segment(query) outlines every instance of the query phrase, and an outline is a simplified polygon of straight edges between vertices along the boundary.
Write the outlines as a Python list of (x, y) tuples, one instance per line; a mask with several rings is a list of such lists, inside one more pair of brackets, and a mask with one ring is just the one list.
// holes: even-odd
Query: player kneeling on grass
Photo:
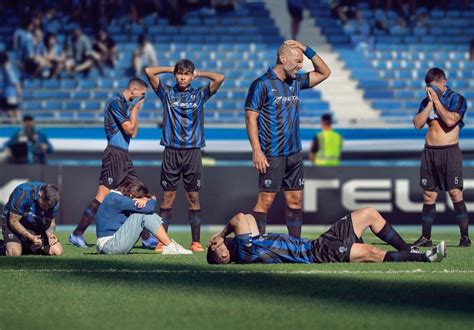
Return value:
[(149, 195), (147, 187), (141, 182), (136, 181), (120, 185), (116, 190), (112, 190), (103, 201), (98, 211), (96, 221), (96, 228), (97, 240), (96, 247), (98, 253), (111, 254), (126, 254), (133, 248), (138, 240), (143, 229), (146, 229), (155, 235), (165, 246), (162, 252), (164, 254), (192, 254), (192, 251), (185, 249), (175, 241), (170, 239), (162, 225), (162, 219), (155, 213), (156, 201), (156, 197)]
[[(296, 238), (283, 234), (277, 234), (259, 235), (257, 224), (253, 215), (240, 213), (233, 217), (222, 231), (212, 236), (208, 246), (207, 261), (211, 264), (225, 264), (233, 262), (245, 264), (250, 263), (318, 263), (341, 262), (406, 262), (410, 261), (425, 262), (441, 261), (446, 255), (444, 240), (434, 248), (424, 253), (410, 247), (384, 218), (374, 208), (365, 208), (356, 211), (340, 219), (330, 229), (315, 240)], [(398, 250), (396, 251), (384, 251), (362, 241), (362, 234), (369, 227), (375, 235)], [(226, 238), (230, 233), (234, 233), (236, 237)]]
[(2, 214), (2, 228), (5, 245), (5, 255), (10, 256), (19, 256), (23, 254), (60, 255), (63, 253), (63, 249), (54, 232), (56, 227), (55, 218), (57, 214), (59, 206), (59, 190), (56, 186), (40, 182), (29, 182), (18, 185), (12, 192)]

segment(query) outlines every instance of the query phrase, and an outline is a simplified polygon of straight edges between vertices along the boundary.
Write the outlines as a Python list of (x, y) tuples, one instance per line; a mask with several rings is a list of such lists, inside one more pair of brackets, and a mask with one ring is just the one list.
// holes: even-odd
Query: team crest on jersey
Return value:
[(289, 87), (291, 93), (294, 93), (295, 92), (295, 88), (292, 86)]
[(348, 248), (345, 246), (340, 246), (339, 248), (339, 252), (342, 253), (347, 252)]
[(268, 188), (271, 186), (272, 180), (268, 179), (264, 180), (264, 185), (267, 189)]
[(111, 186), (113, 182), (113, 178), (112, 177), (108, 177), (107, 180), (109, 186)]

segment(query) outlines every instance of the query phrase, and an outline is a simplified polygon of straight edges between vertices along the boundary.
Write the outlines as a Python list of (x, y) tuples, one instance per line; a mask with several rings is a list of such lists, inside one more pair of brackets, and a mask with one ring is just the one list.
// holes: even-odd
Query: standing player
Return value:
[(468, 234), (468, 212), (462, 195), (463, 183), (463, 159), (461, 151), (458, 145), (460, 130), (464, 127), (463, 119), (466, 109), (466, 101), (463, 96), (453, 91), (448, 87), (445, 73), (440, 68), (430, 68), (425, 75), (426, 91), (427, 97), (421, 102), (418, 114), (414, 117), (413, 122), (416, 129), (421, 129), (428, 122), (428, 130), (425, 137), (425, 147), (422, 153), (420, 172), (420, 184), (423, 190), (422, 229), (422, 235), (413, 245), (418, 246), (432, 246), (431, 235), (431, 229), (436, 213), (436, 202), (439, 191), (448, 191), (454, 206), (454, 210), (459, 224), (461, 237), (459, 247), (469, 247), (471, 243)]
[[(102, 161), (102, 167), (99, 182), (99, 186), (95, 197), (86, 208), (83, 213), (80, 221), (76, 228), (69, 237), (69, 241), (74, 245), (78, 247), (87, 247), (83, 234), (86, 229), (95, 218), (98, 209), (101, 203), (110, 191), (123, 183), (131, 181), (136, 181), (137, 177), (130, 157), (128, 151), (130, 139), (136, 137), (138, 130), (138, 113), (144, 101), (147, 85), (142, 79), (134, 78), (129, 81), (126, 89), (121, 93), (116, 93), (112, 98), (107, 101), (104, 111), (104, 127), (108, 143)], [(142, 237), (145, 247), (154, 247), (157, 241), (146, 232)], [(155, 242), (148, 242), (148, 239)]]
[[(303, 162), (301, 152), (301, 143), (299, 135), (299, 94), (300, 90), (314, 87), (329, 77), (330, 70), (324, 61), (310, 48), (297, 41), (288, 40), (281, 45), (278, 51), (276, 65), (252, 83), (249, 89), (245, 105), (247, 131), (253, 153), (253, 163), (259, 174), (259, 196), (253, 212), (261, 234), (265, 233), (267, 212), (272, 204), (277, 192), (283, 188), (286, 200), (286, 222), (289, 234), (294, 237), (300, 237), (302, 220), (301, 206), (304, 183)], [(296, 73), (303, 67), (303, 54), (312, 61), (314, 70), (301, 75)]]
[[(388, 222), (374, 209), (369, 207), (355, 211), (339, 220), (327, 231), (315, 240), (296, 238), (283, 234), (276, 234), (260, 235), (255, 218), (250, 214), (239, 213), (231, 219), (222, 231), (213, 235), (209, 243), (207, 258), (209, 264), (225, 264), (233, 262), (245, 264), (254, 263), (298, 263), (365, 262), (439, 262), (446, 256), (445, 241), (441, 242), (434, 248), (424, 253), (410, 247)], [(394, 247), (397, 251), (385, 251), (364, 242), (361, 235), (369, 228), (379, 238)], [(235, 238), (226, 238), (231, 233), (235, 233)]]
[(59, 191), (56, 186), (40, 182), (28, 182), (18, 185), (11, 194), (8, 201), (3, 210), (2, 217), (2, 229), (6, 250), (6, 256), (19, 256), (24, 254), (62, 255), (63, 249), (55, 234), (56, 221), (55, 220), (59, 206)]
[[(176, 194), (177, 184), (182, 175), (188, 203), (189, 222), (191, 226), (192, 240), (190, 250), (198, 252), (204, 250), (200, 242), (200, 223), (201, 223), (199, 194), (202, 184), (201, 176), (202, 162), (200, 149), (205, 146), (203, 111), (205, 102), (216, 93), (224, 80), (224, 75), (218, 73), (195, 71), (195, 65), (190, 60), (182, 59), (177, 62), (174, 67), (147, 67), (145, 71), (150, 84), (162, 102), (164, 110), (161, 144), (165, 146), (161, 171), (161, 184), (164, 191), (164, 195), (160, 205), (160, 215), (163, 220), (163, 225), (167, 231), (171, 218), (172, 207)], [(172, 87), (167, 85), (163, 85), (158, 76), (163, 73), (173, 73), (176, 79), (176, 84)], [(196, 89), (191, 86), (191, 82), (198, 77), (206, 78), (211, 81), (208, 85)], [(158, 250), (163, 246), (159, 244)]]

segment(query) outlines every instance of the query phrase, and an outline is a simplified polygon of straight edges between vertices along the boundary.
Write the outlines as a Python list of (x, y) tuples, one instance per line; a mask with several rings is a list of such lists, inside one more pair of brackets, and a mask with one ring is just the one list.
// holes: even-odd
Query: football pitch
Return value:
[[(437, 230), (432, 237), (436, 241), (446, 239), (448, 247), (448, 256), (440, 263), (330, 264), (296, 265), (207, 265), (204, 252), (189, 256), (164, 256), (136, 247), (130, 255), (120, 256), (97, 255), (94, 247), (79, 250), (68, 243), (66, 230), (58, 233), (66, 252), (62, 257), (38, 257), (0, 258), (0, 289), (2, 293), (0, 313), (0, 329), (178, 329), (345, 329), (349, 328), (432, 329), (474, 329), (474, 248), (457, 248), (458, 233), (451, 229), (444, 232)], [(184, 245), (189, 244), (189, 232), (170, 232), (171, 236)], [(410, 243), (417, 238), (419, 228), (399, 231)], [(391, 249), (370, 234), (365, 234), (365, 241), (386, 249)], [(316, 231), (304, 231), (303, 237), (316, 237)], [(91, 244), (95, 239), (91, 230), (86, 237)], [(203, 242), (211, 235), (207, 230), (203, 235)]]

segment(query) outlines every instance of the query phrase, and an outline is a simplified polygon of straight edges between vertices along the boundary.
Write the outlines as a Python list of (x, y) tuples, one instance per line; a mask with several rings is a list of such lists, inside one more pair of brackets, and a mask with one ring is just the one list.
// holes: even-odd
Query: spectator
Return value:
[(13, 38), (13, 48), (17, 53), (19, 61), (20, 59), (22, 72), (29, 73), (37, 71), (36, 64), (34, 57), (34, 44), (33, 29), (33, 25), (29, 19), (25, 19), (21, 26), (15, 30)]
[(387, 24), (389, 21), (389, 19), (385, 10), (380, 9), (376, 9), (374, 15), (374, 26), (375, 30), (382, 31), (385, 33), (389, 33), (389, 29)]
[(89, 38), (84, 34), (80, 28), (75, 28), (68, 42), (67, 47), (67, 54), (66, 67), (67, 71), (71, 74), (77, 72), (84, 72), (88, 71), (95, 66), (101, 74), (103, 74), (101, 65), (100, 60), (100, 55), (92, 50), (92, 46)]
[(17, 72), (9, 60), (7, 52), (0, 52), (0, 66), (1, 80), (2, 84), (0, 86), (0, 110), (7, 113), (8, 117), (16, 121), (20, 119), (20, 114), (18, 109), (22, 92), (19, 76)]
[(22, 164), (46, 164), (46, 154), (51, 153), (53, 149), (46, 135), (36, 129), (33, 116), (28, 115), (23, 116), (23, 128), (15, 133), (5, 145), (5, 147), (9, 149), (11, 163)]
[(65, 58), (64, 53), (62, 53), (61, 47), (57, 44), (56, 35), (54, 34), (48, 34), (45, 39), (45, 46), (46, 52), (44, 57), (46, 66), (49, 68), (49, 79), (58, 77), (64, 68), (65, 64)]
[(146, 34), (143, 34), (138, 37), (138, 41), (139, 47), (135, 51), (133, 57), (133, 63), (134, 73), (136, 77), (140, 76), (144, 67), (150, 67), (157, 66), (158, 64), (156, 52), (152, 44), (148, 40)]
[(296, 41), (299, 30), (299, 27), (303, 17), (304, 1), (302, 0), (287, 0), (287, 5), (291, 18), (291, 27), (292, 39)]
[(317, 166), (337, 166), (340, 164), (340, 160), (343, 143), (343, 139), (340, 134), (333, 130), (332, 125), (332, 117), (328, 113), (321, 116), (321, 131), (314, 138), (312, 146), (309, 154), (309, 158), (312, 163)]
[(115, 63), (115, 59), (117, 52), (116, 44), (112, 38), (108, 34), (104, 29), (100, 29), (97, 33), (94, 41), (93, 48), (94, 52), (100, 55), (101, 63), (109, 66), (114, 69)]
[(408, 34), (409, 31), (408, 28), (406, 20), (402, 17), (398, 17), (396, 24), (391, 27), (390, 29), (390, 33), (393, 35), (403, 35)]
[(42, 75), (43, 70), (47, 68), (46, 57), (46, 48), (44, 44), (43, 35), (42, 31), (39, 29), (35, 29), (33, 33), (34, 38), (33, 41), (33, 56), (35, 71), (30, 73), (32, 77), (37, 77)]
[(344, 26), (348, 20), (348, 19), (355, 18), (357, 10), (357, 1), (355, 0), (334, 0), (331, 4), (331, 9), (333, 17), (340, 20)]

